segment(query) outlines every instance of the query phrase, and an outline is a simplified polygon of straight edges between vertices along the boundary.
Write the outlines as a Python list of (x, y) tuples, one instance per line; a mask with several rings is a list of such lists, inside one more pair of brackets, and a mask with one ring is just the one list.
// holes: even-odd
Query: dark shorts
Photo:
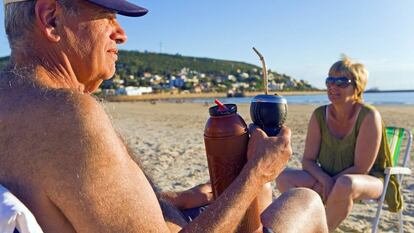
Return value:
[[(191, 222), (193, 220), (204, 211), (207, 207), (208, 206), (201, 206), (203, 207), (199, 207), (183, 210), (181, 211), (183, 215), (183, 216), (187, 222)], [(274, 233), (274, 231), (268, 228), (264, 227), (263, 228), (263, 233)]]

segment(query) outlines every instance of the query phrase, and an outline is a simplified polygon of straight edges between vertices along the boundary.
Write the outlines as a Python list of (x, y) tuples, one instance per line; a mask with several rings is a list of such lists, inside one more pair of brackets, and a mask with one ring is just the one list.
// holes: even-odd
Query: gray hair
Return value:
[(28, 36), (33, 30), (35, 15), (35, 1), (26, 1), (24, 2), (10, 3), (5, 5), (5, 28), (7, 36), (9, 41), (10, 47), (12, 51), (21, 48), (28, 46)]
[[(21, 49), (25, 50), (30, 48), (33, 39), (30, 38), (34, 28), (35, 16), (35, 7), (36, 1), (32, 1), (28, 0), (30, 1), (25, 1), (6, 4), (4, 10), (5, 8), (5, 28), (11, 50), (17, 50)], [(65, 9), (67, 14), (78, 14), (78, 8), (73, 0), (60, 0), (59, 2)]]

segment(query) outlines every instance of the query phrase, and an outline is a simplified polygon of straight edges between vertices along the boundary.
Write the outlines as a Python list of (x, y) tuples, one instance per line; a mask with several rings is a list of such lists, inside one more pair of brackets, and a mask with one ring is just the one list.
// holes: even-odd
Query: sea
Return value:
[[(373, 93), (364, 93), (364, 102), (369, 104), (376, 105), (414, 105), (414, 92), (375, 92)], [(302, 104), (319, 105), (328, 104), (329, 100), (326, 94), (318, 94), (316, 95), (290, 95), (284, 96), (289, 104)], [(226, 103), (250, 103), (253, 97), (233, 97), (231, 98), (224, 98), (220, 99), (221, 102)], [(213, 103), (215, 99), (193, 99), (192, 102), (201, 103)]]

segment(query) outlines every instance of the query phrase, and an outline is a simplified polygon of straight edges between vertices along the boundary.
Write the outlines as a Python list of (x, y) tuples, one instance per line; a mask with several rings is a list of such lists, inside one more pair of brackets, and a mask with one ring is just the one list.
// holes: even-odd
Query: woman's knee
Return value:
[(290, 172), (285, 169), (276, 179), (276, 186), (280, 192), (284, 192), (287, 191), (290, 181), (289, 183), (289, 176), (288, 173)]
[(316, 180), (308, 173), (306, 171), (302, 170), (291, 169), (287, 168), (277, 177), (276, 181), (276, 185), (277, 187), (282, 193), (287, 191), (292, 188), (300, 187), (304, 187), (311, 188), (314, 184)]
[(340, 196), (344, 197), (348, 197), (352, 195), (354, 188), (355, 182), (354, 178), (350, 175), (345, 174), (338, 177), (336, 180), (333, 188), (331, 194), (337, 194)]

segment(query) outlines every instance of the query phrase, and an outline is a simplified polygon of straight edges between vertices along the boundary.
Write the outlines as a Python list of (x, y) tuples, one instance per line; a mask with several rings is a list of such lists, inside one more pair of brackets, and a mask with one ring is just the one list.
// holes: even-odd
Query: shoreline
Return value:
[[(118, 102), (141, 101), (155, 101), (159, 100), (180, 99), (194, 99), (223, 98), (227, 98), (227, 93), (223, 92), (215, 92), (213, 93), (187, 93), (183, 94), (173, 93), (148, 94), (137, 96), (128, 96), (124, 95), (120, 96), (113, 96), (99, 97), (109, 102)], [(283, 96), (307, 95), (315, 95), (327, 93), (324, 91), (281, 91), (279, 92), (269, 92), (271, 95), (276, 93)], [(245, 97), (250, 97), (255, 96), (259, 94), (265, 94), (262, 92), (245, 92)]]

